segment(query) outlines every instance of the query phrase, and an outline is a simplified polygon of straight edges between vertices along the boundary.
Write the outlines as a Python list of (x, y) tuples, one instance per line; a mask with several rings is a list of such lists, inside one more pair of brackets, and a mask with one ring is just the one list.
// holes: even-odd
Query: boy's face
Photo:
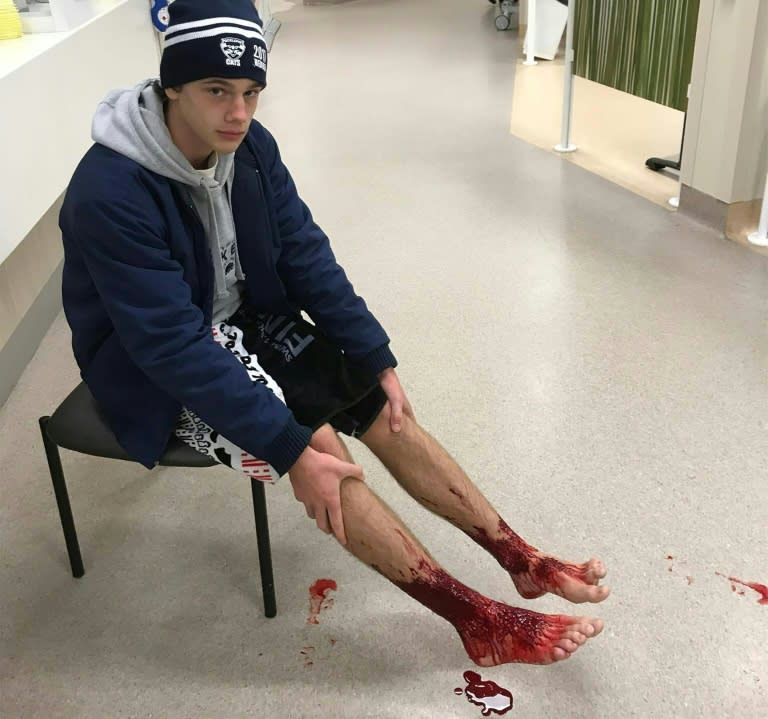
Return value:
[(214, 151), (221, 154), (234, 152), (242, 142), (255, 112), (262, 86), (248, 79), (230, 79), (209, 78), (188, 83), (179, 88), (166, 88), (166, 94), (169, 99), (168, 123), (173, 139), (185, 155), (191, 160), (205, 159)]

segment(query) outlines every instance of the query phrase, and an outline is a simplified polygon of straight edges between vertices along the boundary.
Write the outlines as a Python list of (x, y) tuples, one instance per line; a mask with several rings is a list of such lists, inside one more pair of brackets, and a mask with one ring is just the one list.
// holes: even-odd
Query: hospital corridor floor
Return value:
[(0, 414), (0, 464), (3, 468), (0, 530), (0, 714), (4, 719), (140, 717), (314, 717), (408, 719), (480, 718), (482, 710), (533, 719), (760, 717), (768, 715), (768, 283), (768, 258), (509, 134), (509, 118), (520, 45), (515, 34), (494, 29), (494, 8), (484, 0), (365, 0), (314, 6), (273, 2), (281, 26), (270, 57), (269, 84), (256, 115), (274, 134), (300, 193), (330, 238), (338, 260), (391, 337), (401, 380), (421, 424), (450, 451), (514, 530), (543, 551), (580, 562), (596, 555), (606, 562), (612, 595), (600, 605), (574, 607), (555, 595), (521, 600), (503, 570), (469, 538), (413, 502), (359, 442), (347, 442), (371, 487), (392, 507), (450, 573), (488, 597), (544, 613), (591, 614), (605, 621), (605, 630), (568, 660), (548, 667), (511, 664), (486, 669), (472, 665), (452, 628), (321, 534), (294, 498), (287, 476), (267, 490), (278, 612), (272, 620), (263, 616), (249, 483), (224, 467), (199, 470), (156, 468), (62, 452), (86, 573), (72, 578), (37, 424), (79, 381), (64, 316), (58, 316)]

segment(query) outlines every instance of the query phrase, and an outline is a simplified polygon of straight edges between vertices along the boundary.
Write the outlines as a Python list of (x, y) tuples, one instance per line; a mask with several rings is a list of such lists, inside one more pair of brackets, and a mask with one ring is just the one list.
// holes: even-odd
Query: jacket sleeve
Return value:
[(118, 337), (134, 363), (160, 388), (195, 413), (229, 440), (253, 455), (269, 462), (281, 475), (292, 465), (309, 442), (312, 430), (299, 424), (285, 405), (265, 387), (252, 383), (245, 369), (233, 355), (215, 342), (201, 310), (192, 302), (191, 289), (184, 279), (181, 265), (172, 257), (164, 236), (164, 221), (139, 178), (134, 178), (119, 199), (95, 191), (80, 200), (74, 208), (78, 219), (77, 244)]
[(292, 177), (282, 161), (275, 139), (264, 129), (267, 140), (267, 158), (281, 242), (281, 254), (278, 263), (278, 271), (291, 299), (299, 304), (313, 320), (351, 359), (375, 374), (398, 364), (389, 347), (389, 338), (381, 325), (369, 310), (364, 300), (356, 294), (342, 267), (337, 263), (327, 236), (314, 221), (309, 209), (299, 196)]

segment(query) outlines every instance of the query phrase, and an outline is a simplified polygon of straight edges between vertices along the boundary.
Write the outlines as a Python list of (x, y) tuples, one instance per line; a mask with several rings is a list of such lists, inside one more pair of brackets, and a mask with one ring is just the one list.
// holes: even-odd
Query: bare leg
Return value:
[[(576, 649), (603, 629), (602, 621), (596, 619), (558, 615), (546, 615), (517, 608), (489, 599), (454, 579), (432, 558), (391, 510), (360, 480), (349, 478), (342, 483), (341, 496), (348, 551), (387, 578), (412, 597), (452, 624), (460, 636), (470, 658), (482, 667), (511, 662), (547, 664), (568, 658)], [(346, 449), (327, 424), (313, 435), (312, 445), (315, 449), (331, 453), (340, 458), (349, 459)]]
[(424, 506), (454, 524), (491, 553), (510, 575), (519, 593), (526, 598), (538, 597), (547, 592), (555, 593), (573, 602), (600, 602), (609, 595), (609, 588), (597, 585), (606, 573), (603, 563), (595, 558), (581, 564), (563, 562), (526, 543), (504, 521), (445, 449), (413, 420), (404, 416), (401, 433), (390, 432), (388, 404), (374, 423), (361, 439), (377, 456), (406, 491)]

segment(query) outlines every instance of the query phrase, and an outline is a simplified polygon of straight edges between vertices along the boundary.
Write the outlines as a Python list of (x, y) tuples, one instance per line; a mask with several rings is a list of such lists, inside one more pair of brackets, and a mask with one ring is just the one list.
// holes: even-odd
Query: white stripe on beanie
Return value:
[(261, 33), (262, 29), (261, 25), (255, 22), (238, 18), (226, 17), (220, 17), (216, 18), (212, 18), (171, 25), (166, 32), (166, 38), (176, 33), (197, 28), (221, 24), (236, 24), (250, 30), (254, 30)]
[(243, 29), (235, 26), (220, 26), (213, 29), (197, 32), (187, 33), (178, 37), (174, 37), (165, 41), (164, 46), (166, 48), (184, 42), (202, 38), (216, 36), (222, 34), (236, 34), (248, 38), (256, 38), (264, 42), (263, 37), (261, 33)]

